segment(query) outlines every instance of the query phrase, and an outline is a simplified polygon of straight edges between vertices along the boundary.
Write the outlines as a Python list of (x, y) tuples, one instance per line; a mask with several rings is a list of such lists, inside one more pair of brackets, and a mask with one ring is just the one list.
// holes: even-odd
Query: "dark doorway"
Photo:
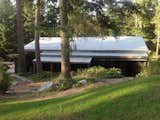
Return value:
[(145, 65), (145, 62), (133, 61), (129, 61), (121, 60), (121, 61), (110, 59), (98, 59), (96, 58), (92, 60), (91, 65), (92, 66), (99, 66), (99, 65), (104, 67), (106, 68), (110, 68), (114, 67), (119, 68), (122, 70), (122, 74), (126, 76), (134, 76), (142, 71)]

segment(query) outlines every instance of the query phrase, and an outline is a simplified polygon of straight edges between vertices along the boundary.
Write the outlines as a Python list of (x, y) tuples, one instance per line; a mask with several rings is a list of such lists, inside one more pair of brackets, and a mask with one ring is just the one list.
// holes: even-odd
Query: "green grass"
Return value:
[(0, 120), (64, 120), (62, 119), (69, 120), (159, 120), (160, 118), (160, 76), (152, 76), (147, 78), (139, 78), (136, 80), (127, 82), (115, 85), (99, 87), (99, 88), (90, 89), (80, 94), (59, 98), (41, 101), (27, 102), (12, 100), (0, 102)]

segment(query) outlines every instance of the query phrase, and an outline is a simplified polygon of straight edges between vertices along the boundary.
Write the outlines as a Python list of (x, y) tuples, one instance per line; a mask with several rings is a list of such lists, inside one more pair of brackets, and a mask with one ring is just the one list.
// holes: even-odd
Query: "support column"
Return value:
[(36, 73), (36, 64), (33, 60), (33, 73)]
[(53, 72), (54, 70), (54, 64), (52, 63), (50, 63), (50, 71)]

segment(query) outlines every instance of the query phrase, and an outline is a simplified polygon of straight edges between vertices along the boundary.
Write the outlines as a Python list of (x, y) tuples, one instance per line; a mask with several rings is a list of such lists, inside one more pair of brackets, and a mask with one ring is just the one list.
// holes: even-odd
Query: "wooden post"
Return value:
[(54, 64), (52, 63), (50, 63), (50, 71), (53, 72), (54, 70)]
[(36, 73), (36, 64), (33, 60), (33, 73)]

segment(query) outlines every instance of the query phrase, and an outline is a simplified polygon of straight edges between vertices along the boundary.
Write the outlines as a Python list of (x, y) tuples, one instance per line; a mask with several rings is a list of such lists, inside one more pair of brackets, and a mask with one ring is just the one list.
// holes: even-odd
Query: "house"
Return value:
[[(119, 37), (75, 37), (70, 40), (70, 44), (71, 50), (70, 57), (71, 67), (73, 70), (79, 68), (80, 68), (97, 65), (101, 65), (105, 67), (117, 67), (121, 68), (123, 72), (127, 75), (133, 75), (141, 71), (141, 69), (147, 63), (148, 59), (149, 51), (147, 47), (143, 38), (144, 37), (126, 36), (121, 36)], [(61, 54), (61, 41), (60, 37), (41, 37), (40, 40), (41, 62), (42, 61), (45, 70), (58, 71), (60, 70)], [(35, 41), (33, 41), (26, 45), (25, 46), (25, 50), (27, 54), (27, 59), (28, 71), (32, 70), (33, 67), (35, 62), (34, 51), (35, 53)]]

